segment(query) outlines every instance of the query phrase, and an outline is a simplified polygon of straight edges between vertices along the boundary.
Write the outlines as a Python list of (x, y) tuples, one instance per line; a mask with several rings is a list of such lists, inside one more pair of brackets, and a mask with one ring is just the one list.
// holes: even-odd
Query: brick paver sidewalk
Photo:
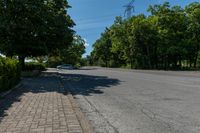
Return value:
[(3, 132), (12, 133), (52, 133), (82, 133), (83, 131), (81, 125), (78, 120), (69, 98), (57, 77), (50, 77), (46, 77), (32, 78), (23, 80), (23, 87), (17, 89), (12, 92), (2, 100), (0, 100), (0, 133), (5, 133)]

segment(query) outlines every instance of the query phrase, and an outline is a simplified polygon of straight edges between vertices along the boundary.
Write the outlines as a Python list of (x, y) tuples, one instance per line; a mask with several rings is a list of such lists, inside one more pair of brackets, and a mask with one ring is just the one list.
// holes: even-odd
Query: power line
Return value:
[(98, 30), (96, 29), (107, 27), (104, 25), (102, 25), (100, 26), (89, 27), (83, 28), (85, 27), (81, 28), (77, 29), (79, 28), (75, 28), (76, 31), (87, 31)]
[(132, 12), (134, 12), (134, 5), (133, 4), (135, 0), (132, 0), (131, 2), (126, 5), (122, 6), (126, 8), (124, 13), (124, 17), (126, 13), (128, 19), (129, 18), (132, 16)]
[(87, 21), (91, 21), (96, 19), (97, 20), (103, 18), (107, 18), (115, 16), (119, 16), (122, 14), (115, 12), (117, 13), (113, 13), (101, 16), (95, 16), (95, 18), (88, 18), (74, 19), (75, 22), (79, 21), (78, 22), (84, 21), (82, 22)]
[(92, 24), (95, 23), (99, 23), (111, 20), (113, 18), (110, 17), (108, 18), (102, 18), (91, 20), (87, 20), (80, 22), (79, 21), (75, 22), (77, 25)]

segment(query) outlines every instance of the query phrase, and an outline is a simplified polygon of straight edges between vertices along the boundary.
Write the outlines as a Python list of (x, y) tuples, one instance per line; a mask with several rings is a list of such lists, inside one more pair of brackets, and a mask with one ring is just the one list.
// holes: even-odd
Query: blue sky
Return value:
[[(87, 43), (86, 54), (83, 56), (89, 55), (92, 50), (92, 46), (96, 40), (100, 37), (100, 35), (105, 29), (107, 27), (111, 26), (116, 16), (124, 16), (124, 12), (125, 8), (122, 6), (130, 2), (130, 0), (68, 0), (69, 3), (72, 8), (68, 10), (68, 12), (74, 21), (75, 21), (76, 25), (74, 29), (77, 33), (79, 35), (87, 41)], [(134, 14), (138, 14), (142, 13), (147, 14), (147, 9), (149, 5), (158, 4), (162, 4), (162, 3), (167, 0), (135, 0), (135, 10)], [(200, 0), (168, 0), (171, 4), (172, 5), (179, 5), (183, 7), (188, 4), (197, 1), (195, 2), (200, 2)]]

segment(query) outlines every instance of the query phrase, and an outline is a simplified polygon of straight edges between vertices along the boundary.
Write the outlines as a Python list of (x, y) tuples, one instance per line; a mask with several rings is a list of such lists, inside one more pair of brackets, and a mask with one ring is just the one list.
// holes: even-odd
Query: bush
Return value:
[(58, 65), (63, 64), (63, 63), (60, 57), (58, 56), (53, 56), (49, 57), (47, 62), (46, 63), (47, 66), (51, 68), (56, 68)]
[(79, 69), (81, 67), (80, 63), (76, 63), (74, 66), (75, 69)]
[(30, 63), (26, 63), (25, 66), (24, 70), (27, 71), (37, 70), (42, 71), (46, 70), (45, 65), (41, 64), (42, 63), (29, 62)]
[(0, 57), (0, 92), (5, 91), (12, 88), (13, 87), (20, 81), (21, 71), (19, 64), (16, 60), (14, 60), (7, 58)]

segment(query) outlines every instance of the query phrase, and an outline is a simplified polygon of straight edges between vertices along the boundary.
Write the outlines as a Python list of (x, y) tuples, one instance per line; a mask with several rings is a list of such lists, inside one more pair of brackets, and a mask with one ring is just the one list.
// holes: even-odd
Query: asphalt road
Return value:
[(167, 71), (169, 72), (159, 71), (137, 71), (117, 69), (91, 68), (84, 68), (80, 70), (68, 70), (60, 71), (64, 84), (76, 98), (81, 107), (82, 111), (87, 115), (97, 133), (200, 133), (200, 72), (175, 72)]

